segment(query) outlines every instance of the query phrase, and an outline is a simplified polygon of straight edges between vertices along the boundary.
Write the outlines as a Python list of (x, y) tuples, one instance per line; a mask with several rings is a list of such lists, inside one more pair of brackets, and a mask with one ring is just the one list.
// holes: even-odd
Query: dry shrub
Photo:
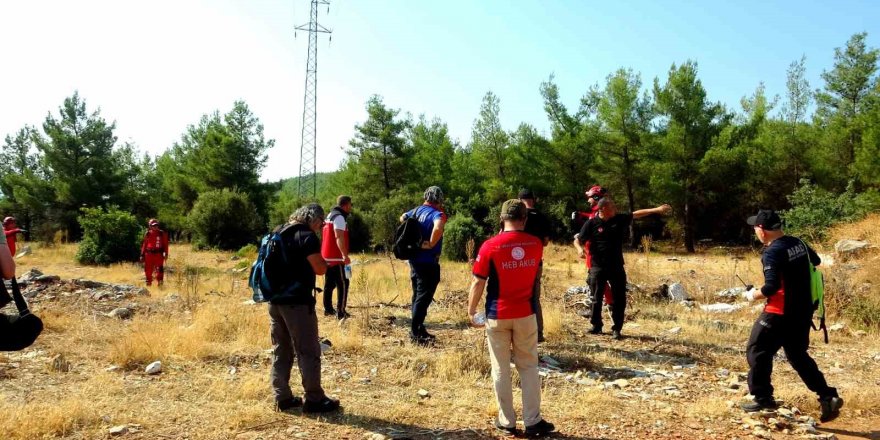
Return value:
[(482, 377), (488, 377), (490, 373), (490, 368), (489, 355), (485, 344), (484, 339), (480, 339), (480, 343), (465, 346), (456, 350), (446, 351), (439, 355), (434, 365), (433, 373), (440, 379), (451, 381), (465, 379), (474, 379)]
[(33, 439), (52, 436), (63, 437), (101, 423), (100, 416), (90, 399), (81, 396), (71, 397), (51, 401), (36, 400), (22, 404), (10, 403), (5, 397), (0, 400), (0, 411), (3, 415), (0, 419), (0, 438), (7, 439)]

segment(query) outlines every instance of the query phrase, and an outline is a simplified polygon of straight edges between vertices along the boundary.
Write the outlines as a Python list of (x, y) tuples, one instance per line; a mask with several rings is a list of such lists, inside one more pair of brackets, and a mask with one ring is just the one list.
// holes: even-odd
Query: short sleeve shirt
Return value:
[[(429, 240), (434, 226), (434, 222), (439, 221), (446, 222), (446, 213), (428, 204), (424, 204), (407, 212), (405, 217), (411, 217), (416, 219), (420, 225), (421, 234), (424, 240)], [(416, 257), (410, 260), (410, 262), (417, 263), (436, 263), (439, 259), (441, 253), (443, 240), (441, 236), (440, 241), (431, 249), (424, 249), (420, 250)]]
[(527, 221), (525, 225), (525, 232), (533, 235), (543, 242), (543, 239), (550, 236), (550, 228), (549, 221), (545, 215), (533, 208), (528, 210), (528, 214)]
[(605, 221), (597, 215), (585, 222), (578, 236), (579, 243), (583, 244), (589, 241), (588, 251), (590, 254), (592, 267), (607, 269), (623, 268), (624, 262), (622, 249), (623, 243), (633, 218), (632, 213), (620, 213)]
[(486, 315), (490, 319), (513, 319), (525, 317), (534, 313), (532, 306), (533, 287), (543, 252), (543, 243), (533, 235), (520, 231), (506, 231), (484, 242), (480, 248), (473, 270), (473, 276), (487, 280)]
[(347, 226), (346, 221), (343, 215), (336, 215), (332, 220), (333, 225), (335, 230), (346, 230)]
[(314, 298), (311, 294), (314, 290), (316, 282), (316, 276), (308, 259), (309, 255), (320, 254), (320, 241), (316, 234), (306, 225), (300, 224), (295, 224), (282, 233), (282, 240), (286, 247), (286, 253), (290, 270), (290, 282), (298, 281), (303, 284), (303, 289), (307, 291), (308, 295), (299, 295), (295, 297), (284, 297), (272, 300), (271, 304), (314, 304)]

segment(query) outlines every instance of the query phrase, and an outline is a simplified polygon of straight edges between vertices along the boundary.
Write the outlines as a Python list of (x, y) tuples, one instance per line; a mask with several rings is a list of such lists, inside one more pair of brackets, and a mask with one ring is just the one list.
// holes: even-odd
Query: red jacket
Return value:
[(159, 229), (150, 229), (144, 236), (141, 248), (141, 255), (148, 253), (162, 253), (167, 259), (168, 253), (168, 233)]
[(7, 241), (8, 246), (13, 257), (15, 256), (16, 252), (16, 234), (17, 234), (23, 231), (17, 227), (13, 229), (4, 229), (4, 231)]

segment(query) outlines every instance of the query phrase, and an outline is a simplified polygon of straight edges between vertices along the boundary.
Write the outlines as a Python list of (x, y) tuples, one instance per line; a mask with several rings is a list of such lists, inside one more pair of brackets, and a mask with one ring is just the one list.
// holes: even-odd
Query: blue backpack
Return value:
[(258, 303), (270, 301), (293, 290), (298, 286), (290, 285), (288, 260), (282, 240), (282, 235), (291, 225), (286, 225), (269, 233), (262, 238), (257, 257), (251, 268), (248, 285), (253, 291), (253, 300)]

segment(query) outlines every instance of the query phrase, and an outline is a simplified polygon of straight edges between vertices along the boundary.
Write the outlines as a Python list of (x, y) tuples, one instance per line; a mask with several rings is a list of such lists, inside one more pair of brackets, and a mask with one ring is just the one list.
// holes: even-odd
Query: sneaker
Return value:
[(347, 312), (343, 311), (335, 314), (338, 320), (341, 320), (346, 319), (351, 317), (352, 315)]
[(593, 326), (588, 332), (590, 334), (596, 335), (602, 333), (602, 329), (601, 327), (597, 327)]
[(303, 404), (303, 400), (299, 397), (294, 396), (292, 398), (276, 402), (276, 409), (282, 412), (287, 411), (291, 409), (301, 407)]
[(540, 343), (544, 343), (546, 340), (544, 336), (543, 335), (539, 335), (537, 339), (537, 342)]
[(622, 338), (621, 332), (618, 330), (613, 330), (611, 335), (612, 339), (617, 340), (621, 340)]
[(820, 422), (824, 423), (832, 420), (838, 417), (840, 410), (844, 403), (843, 399), (836, 396), (824, 397), (819, 399), (821, 412), (820, 417)]
[(534, 425), (528, 426), (525, 429), (525, 435), (529, 437), (539, 437), (550, 433), (556, 430), (553, 424), (546, 421), (542, 419)]
[(410, 336), (410, 340), (413, 344), (425, 347), (432, 346), (435, 340), (424, 336), (411, 334)]
[(747, 412), (756, 412), (764, 410), (774, 410), (778, 408), (776, 401), (771, 397), (767, 398), (755, 398), (753, 401), (741, 404), (740, 405), (741, 409)]
[(334, 411), (338, 410), (340, 406), (340, 402), (337, 400), (326, 397), (319, 401), (306, 401), (303, 405), (303, 413), (325, 413)]
[(504, 432), (509, 435), (515, 436), (519, 433), (515, 425), (512, 427), (505, 427), (502, 425), (500, 423), (496, 418), (494, 422), (494, 427), (499, 430)]
[(327, 316), (333, 316), (337, 315), (337, 313), (335, 309), (331, 309), (327, 310), (325, 308), (324, 315)]

